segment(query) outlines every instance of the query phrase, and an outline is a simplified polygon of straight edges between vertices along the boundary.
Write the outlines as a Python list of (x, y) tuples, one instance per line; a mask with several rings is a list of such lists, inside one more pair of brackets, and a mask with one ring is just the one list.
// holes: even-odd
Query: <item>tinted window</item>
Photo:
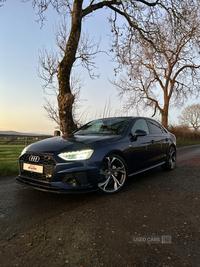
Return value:
[(149, 133), (149, 131), (148, 126), (146, 120), (142, 119), (138, 119), (134, 124), (131, 131), (132, 135), (134, 135), (137, 129), (138, 130), (142, 130), (146, 132), (148, 135)]
[(148, 121), (150, 125), (151, 131), (153, 134), (158, 134), (163, 133), (164, 130), (163, 129), (161, 125), (154, 121), (148, 120), (150, 121)]
[(74, 134), (83, 135), (123, 135), (126, 133), (125, 132), (132, 121), (132, 119), (130, 118), (113, 118), (111, 119), (102, 119), (93, 121), (85, 125), (75, 132)]

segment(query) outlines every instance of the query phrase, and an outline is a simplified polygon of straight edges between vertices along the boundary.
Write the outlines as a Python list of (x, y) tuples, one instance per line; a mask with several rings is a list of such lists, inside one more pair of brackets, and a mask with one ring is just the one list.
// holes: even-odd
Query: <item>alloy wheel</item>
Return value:
[(176, 164), (176, 152), (174, 147), (171, 147), (169, 153), (169, 160), (168, 158), (169, 163), (169, 167), (171, 170), (174, 169), (174, 168)]
[(110, 194), (118, 192), (123, 186), (126, 180), (127, 174), (125, 163), (119, 156), (115, 155), (111, 155), (111, 156), (106, 157), (102, 164), (100, 171), (100, 179), (101, 181), (98, 185), (99, 188), (103, 193)]

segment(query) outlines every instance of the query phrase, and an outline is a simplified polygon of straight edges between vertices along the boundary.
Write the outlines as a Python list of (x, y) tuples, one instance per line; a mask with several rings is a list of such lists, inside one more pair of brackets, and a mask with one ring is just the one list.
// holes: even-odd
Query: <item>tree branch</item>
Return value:
[[(82, 18), (96, 10), (102, 8), (106, 6), (109, 7), (113, 5), (121, 5), (121, 1), (113, 0), (109, 1), (104, 1), (94, 4), (90, 4), (89, 6), (82, 10)], [(90, 2), (93, 3), (93, 2), (94, 1)]]
[(169, 100), (171, 97), (173, 92), (173, 88), (176, 81), (177, 76), (185, 69), (187, 68), (198, 69), (200, 68), (200, 65), (186, 65), (184, 66), (179, 69), (178, 70), (174, 76), (173, 80), (172, 78), (171, 86), (169, 94)]
[(144, 3), (145, 5), (152, 6), (156, 6), (159, 2), (159, 0), (155, 1), (157, 2), (151, 3), (150, 3), (144, 0), (135, 0), (138, 2)]

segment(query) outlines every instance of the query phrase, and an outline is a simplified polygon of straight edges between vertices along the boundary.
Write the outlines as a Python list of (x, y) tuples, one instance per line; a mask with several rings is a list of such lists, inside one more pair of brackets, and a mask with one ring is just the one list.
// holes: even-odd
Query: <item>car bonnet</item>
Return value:
[(50, 138), (40, 141), (37, 142), (29, 146), (27, 150), (28, 153), (32, 152), (49, 153), (53, 153), (65, 151), (79, 150), (91, 148), (95, 148), (102, 145), (102, 143), (105, 145), (111, 142), (117, 138), (119, 138), (119, 136), (89, 136), (73, 135), (69, 135), (71, 136), (56, 137)]

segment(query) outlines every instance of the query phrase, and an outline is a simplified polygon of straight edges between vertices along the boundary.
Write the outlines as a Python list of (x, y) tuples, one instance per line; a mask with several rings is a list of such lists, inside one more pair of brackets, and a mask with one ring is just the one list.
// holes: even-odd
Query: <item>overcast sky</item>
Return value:
[[(47, 20), (41, 29), (40, 23), (35, 22), (38, 18), (36, 14), (36, 10), (32, 10), (31, 1), (22, 4), (20, 0), (8, 0), (0, 10), (0, 130), (11, 130), (24, 132), (53, 133), (56, 125), (45, 117), (45, 112), (43, 108), (44, 102), (44, 95), (42, 87), (44, 81), (37, 76), (38, 56), (38, 52), (44, 45), (48, 49), (55, 47), (54, 34), (53, 28), (58, 17), (55, 11), (49, 9), (46, 14)], [(93, 118), (103, 109), (106, 102), (111, 97), (112, 111), (123, 107), (123, 103), (118, 99), (116, 89), (111, 84), (108, 79), (112, 80), (114, 76), (113, 68), (114, 66), (107, 55), (102, 53), (98, 55), (95, 61), (98, 68), (95, 72), (101, 74), (100, 79), (91, 80), (86, 70), (81, 67), (77, 67), (76, 71), (81, 73), (81, 75), (84, 80), (84, 86), (81, 92), (82, 106), (80, 110), (82, 113), (86, 110), (88, 120)], [(83, 25), (83, 30), (90, 32), (90, 37), (94, 37), (97, 42), (101, 36), (101, 50), (108, 50), (109, 36), (109, 26), (107, 18), (109, 14), (108, 10), (95, 11), (93, 16), (87, 18)], [(176, 118), (180, 110), (172, 109), (170, 113), (170, 122), (177, 122)], [(140, 116), (149, 115), (150, 114), (139, 111)], [(136, 111), (131, 111), (129, 115), (136, 115)], [(196, 103), (199, 99), (191, 101)]]

